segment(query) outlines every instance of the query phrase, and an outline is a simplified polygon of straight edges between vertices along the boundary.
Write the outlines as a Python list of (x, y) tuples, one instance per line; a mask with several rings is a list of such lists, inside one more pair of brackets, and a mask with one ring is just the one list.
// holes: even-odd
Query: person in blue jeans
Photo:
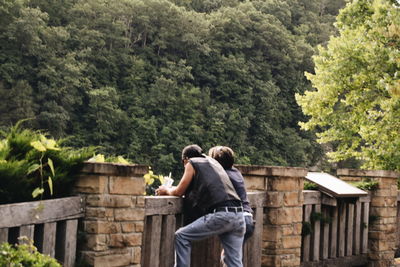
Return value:
[(182, 150), (182, 162), (184, 165), (184, 173), (179, 183), (176, 187), (170, 187), (160, 186), (155, 192), (160, 195), (184, 196), (189, 199), (193, 208), (201, 212), (202, 216), (191, 223), (179, 229), (175, 233), (175, 267), (190, 267), (191, 241), (200, 240), (215, 235), (219, 237), (225, 252), (224, 264), (229, 267), (242, 267), (242, 245), (244, 237), (245, 227), (243, 209), (240, 199), (235, 190), (227, 174), (221, 165), (214, 159), (203, 154), (202, 149), (197, 145), (189, 145)]
[[(244, 236), (243, 245), (248, 238), (253, 234), (254, 230), (253, 210), (251, 209), (250, 204), (248, 199), (243, 177), (239, 170), (233, 167), (234, 161), (234, 153), (232, 149), (226, 146), (214, 146), (209, 151), (209, 156), (217, 160), (222, 166), (225, 170), (242, 202), (243, 210), (244, 208), (245, 226), (246, 230)], [(222, 252), (222, 259), (224, 256), (224, 252)]]

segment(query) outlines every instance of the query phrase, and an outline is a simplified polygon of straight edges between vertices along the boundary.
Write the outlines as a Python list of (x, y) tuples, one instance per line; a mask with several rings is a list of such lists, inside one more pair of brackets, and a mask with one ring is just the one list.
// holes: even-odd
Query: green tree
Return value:
[(10, 88), (6, 88), (2, 82), (0, 82), (0, 99), (2, 99), (0, 106), (0, 114), (3, 114), (0, 118), (0, 125), (9, 126), (17, 123), (19, 120), (27, 118), (33, 118), (35, 115), (35, 111), (37, 108), (35, 106), (32, 87), (28, 83), (28, 82), (23, 80), (19, 80)]
[(318, 56), (314, 57), (315, 65), (315, 74), (306, 74), (316, 89), (307, 92), (303, 95), (297, 95), (297, 100), (306, 115), (310, 116), (309, 121), (300, 124), (304, 130), (318, 130), (318, 141), (322, 143), (331, 143), (335, 150), (327, 154), (332, 160), (338, 161), (350, 158), (361, 160), (366, 168), (396, 170), (400, 170), (400, 56), (399, 52), (400, 44), (400, 13), (399, 4), (394, 1), (376, 0), (360, 0), (352, 3), (342, 10), (338, 18), (337, 24), (340, 35), (330, 40), (327, 48), (320, 47)]
[(314, 164), (320, 154), (312, 134), (301, 131), (297, 122), (304, 117), (294, 98), (296, 92), (301, 93), (311, 85), (304, 77), (304, 71), (311, 72), (313, 68), (312, 55), (316, 44), (325, 42), (333, 31), (332, 22), (344, 0), (251, 0), (80, 0), (5, 0), (0, 2), (0, 96), (7, 100), (0, 103), (0, 111), (5, 114), (0, 120), (1, 127), (22, 117), (34, 115), (36, 119), (32, 121), (37, 128), (46, 130), (56, 137), (74, 136), (67, 141), (70, 146), (102, 146), (101, 152), (127, 155), (134, 162), (152, 165), (158, 173), (180, 170), (180, 149), (190, 143), (197, 143), (206, 149), (218, 144), (231, 146), (239, 155), (239, 161), (244, 163), (307, 166)]

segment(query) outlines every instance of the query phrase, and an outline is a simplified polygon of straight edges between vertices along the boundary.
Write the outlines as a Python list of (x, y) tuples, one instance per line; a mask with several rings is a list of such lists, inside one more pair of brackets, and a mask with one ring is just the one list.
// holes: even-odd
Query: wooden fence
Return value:
[(320, 264), (334, 264), (331, 266), (359, 266), (367, 263), (368, 241), (368, 227), (370, 196), (351, 199), (338, 199), (330, 197), (318, 191), (312, 191), (306, 190), (302, 192), (304, 196), (303, 217), (302, 259), (302, 266), (323, 266)]
[[(303, 212), (302, 267), (317, 266), (359, 266), (367, 263), (369, 211), (370, 197), (343, 200), (332, 198), (318, 191), (304, 191), (303, 192), (304, 199)], [(35, 246), (43, 253), (56, 258), (66, 267), (73, 266), (75, 260), (78, 219), (84, 216), (83, 204), (80, 197), (69, 197), (60, 199), (4, 205), (0, 205), (0, 242), (17, 243), (19, 236), (26, 236), (34, 241)], [(145, 221), (142, 252), (142, 266), (147, 267), (161, 266), (166, 267), (172, 266), (174, 260), (173, 249), (174, 233), (182, 224), (183, 218), (181, 213), (182, 199), (175, 197), (159, 196), (159, 197), (145, 197)], [(264, 213), (266, 198), (265, 192), (249, 192), (249, 199), (254, 212), (256, 223), (255, 233), (248, 241), (244, 249), (244, 262), (246, 267), (256, 267), (261, 266), (261, 255)], [(210, 238), (193, 244), (192, 257), (192, 267), (208, 266), (213, 267), (220, 267), (219, 262), (221, 247), (217, 238)], [(397, 220), (398, 224), (396, 248), (400, 247), (400, 194), (399, 192)]]
[(82, 199), (79, 197), (68, 197), (58, 199), (30, 202), (4, 205), (0, 205), (0, 243), (5, 242), (12, 244), (19, 242), (17, 237), (25, 236), (34, 241), (34, 244), (40, 252), (56, 258), (65, 267), (73, 267), (75, 262), (77, 234), (78, 218), (83, 217), (84, 213)]
[[(174, 258), (173, 250), (174, 244), (174, 233), (182, 224), (183, 218), (181, 213), (182, 203), (181, 199), (174, 197), (161, 197), (146, 197), (145, 209), (146, 213), (146, 217), (144, 234), (144, 248), (142, 252), (142, 266), (147, 267), (155, 267), (153, 266), (168, 267), (173, 266)], [(261, 266), (261, 256), (263, 217), (263, 212), (265, 200), (265, 193), (261, 192), (249, 192), (248, 196), (252, 207), (254, 211), (254, 217), (256, 222), (255, 231), (252, 237), (246, 243), (244, 250), (244, 258), (245, 266), (250, 267)], [(218, 238), (215, 237), (194, 243), (192, 249), (192, 267), (198, 267), (202, 266), (213, 267), (220, 267), (219, 263), (221, 248)]]
[(396, 241), (396, 245), (397, 251), (396, 249), (395, 257), (400, 258), (400, 191), (398, 191), (397, 202), (397, 224)]
[[(317, 266), (358, 266), (367, 263), (368, 235), (368, 225), (370, 197), (366, 197), (341, 200), (327, 196), (318, 191), (306, 191), (302, 191), (304, 196), (303, 217), (302, 262), (302, 267)], [(173, 197), (146, 197), (145, 209), (146, 213), (144, 244), (144, 249), (142, 253), (142, 266), (147, 267), (159, 266), (164, 267), (173, 266), (174, 257), (173, 252), (174, 233), (182, 224), (181, 199)], [(253, 267), (261, 266), (261, 254), (263, 222), (263, 214), (265, 206), (265, 192), (249, 192), (249, 198), (255, 215), (256, 229), (254, 234), (245, 245), (244, 252), (244, 266)], [(208, 266), (213, 267), (220, 267), (219, 261), (221, 248), (217, 237), (193, 243), (192, 258), (192, 267)]]

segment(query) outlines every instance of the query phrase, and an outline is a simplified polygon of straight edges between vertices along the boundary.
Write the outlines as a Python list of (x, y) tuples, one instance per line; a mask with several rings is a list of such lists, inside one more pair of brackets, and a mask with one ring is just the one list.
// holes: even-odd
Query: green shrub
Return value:
[(306, 181), (304, 181), (304, 184), (303, 189), (306, 190), (316, 190), (318, 189), (318, 185), (312, 182)]
[(32, 243), (26, 244), (17, 245), (13, 246), (7, 243), (0, 244), (0, 266), (5, 267), (62, 267), (55, 259), (43, 254), (39, 253)]
[(91, 157), (95, 151), (95, 147), (76, 149), (68, 147), (62, 147), (62, 140), (54, 140), (37, 131), (21, 128), (21, 121), (5, 132), (0, 132), (0, 204), (13, 203), (33, 200), (32, 194), (35, 190), (40, 189), (39, 194), (42, 200), (52, 197), (61, 197), (68, 196), (73, 185), (74, 179), (81, 168), (84, 161)]
[(365, 180), (358, 182), (356, 182), (350, 183), (354, 186), (362, 190), (370, 191), (373, 190), (377, 189), (379, 185), (379, 182), (370, 180), (369, 179), (365, 179)]

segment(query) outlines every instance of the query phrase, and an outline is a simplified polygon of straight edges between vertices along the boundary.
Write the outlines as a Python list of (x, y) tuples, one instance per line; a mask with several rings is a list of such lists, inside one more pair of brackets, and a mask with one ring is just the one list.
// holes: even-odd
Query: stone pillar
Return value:
[(140, 165), (126, 165), (107, 163), (92, 163), (86, 162), (81, 173), (76, 182), (74, 191), (83, 196), (85, 203), (85, 214), (80, 229), (83, 233), (84, 239), (78, 252), (84, 261), (95, 267), (130, 266), (141, 266), (141, 249), (145, 215), (144, 208), (144, 196), (145, 186), (143, 175), (148, 172), (148, 166)]
[(370, 219), (368, 237), (369, 237), (368, 246), (369, 251), (368, 254), (369, 261), (368, 266), (373, 267), (388, 267), (393, 265), (394, 255), (396, 245), (397, 223), (397, 197), (398, 193), (397, 184), (397, 179), (400, 174), (393, 171), (340, 169), (342, 170), (338, 170), (338, 175), (340, 178), (344, 176), (353, 180), (357, 179), (360, 181), (364, 178), (370, 179), (379, 183), (378, 188), (370, 192), (371, 201), (370, 206)]
[(266, 204), (264, 209), (262, 247), (262, 266), (268, 267), (291, 266), (300, 266), (301, 256), (301, 245), (302, 239), (301, 235), (303, 208), (303, 182), (308, 170), (302, 168), (282, 167), (248, 166), (240, 165), (236, 166), (242, 173), (245, 178), (246, 186), (249, 190), (262, 190), (266, 191)]

